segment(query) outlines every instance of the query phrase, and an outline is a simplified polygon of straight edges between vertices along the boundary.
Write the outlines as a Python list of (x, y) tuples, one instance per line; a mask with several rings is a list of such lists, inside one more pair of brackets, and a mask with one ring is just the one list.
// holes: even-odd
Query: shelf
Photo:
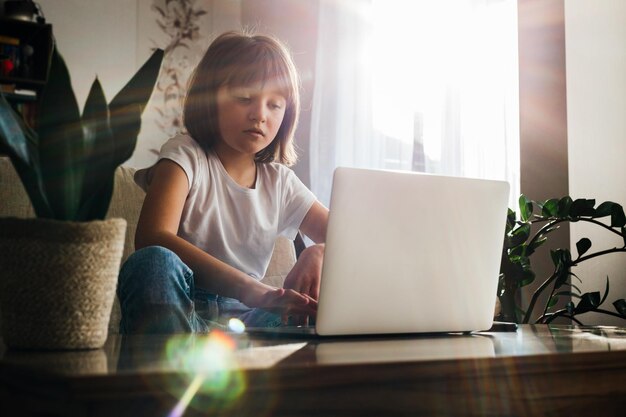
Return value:
[(37, 95), (26, 94), (16, 93), (5, 92), (1, 94), (5, 95), (4, 96), (9, 102), (22, 103), (34, 102), (37, 101)]
[(19, 43), (18, 49), (21, 53), (26, 45), (32, 48), (32, 54), (29, 62), (26, 65), (26, 59), (22, 57), (17, 70), (18, 74), (4, 75), (0, 75), (0, 84), (13, 84), (18, 88), (41, 90), (47, 81), (48, 73), (49, 59), (53, 44), (52, 35), (52, 26), (49, 24), (42, 24), (14, 19), (0, 18), (0, 36), (18, 39)]
[(0, 84), (15, 84), (21, 88), (36, 89), (40, 89), (44, 87), (47, 81), (41, 80), (33, 79), (18, 77), (10, 77), (0, 76)]

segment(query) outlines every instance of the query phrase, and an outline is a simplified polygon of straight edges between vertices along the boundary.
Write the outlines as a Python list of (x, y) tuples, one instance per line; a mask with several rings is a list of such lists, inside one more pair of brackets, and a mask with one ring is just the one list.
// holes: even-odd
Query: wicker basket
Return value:
[(0, 311), (2, 336), (6, 345), (13, 348), (36, 349), (92, 349), (101, 348), (106, 340), (109, 320), (114, 299), (120, 263), (124, 244), (126, 223), (125, 219), (111, 219), (102, 221), (76, 222), (34, 219), (0, 218)]

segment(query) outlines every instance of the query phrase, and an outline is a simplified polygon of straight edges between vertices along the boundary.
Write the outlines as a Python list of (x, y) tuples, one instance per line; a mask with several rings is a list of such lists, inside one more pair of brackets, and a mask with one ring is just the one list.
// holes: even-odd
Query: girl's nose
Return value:
[(259, 103), (254, 105), (250, 107), (250, 112), (249, 114), (250, 120), (258, 122), (263, 123), (265, 122), (266, 118), (265, 110), (263, 105)]

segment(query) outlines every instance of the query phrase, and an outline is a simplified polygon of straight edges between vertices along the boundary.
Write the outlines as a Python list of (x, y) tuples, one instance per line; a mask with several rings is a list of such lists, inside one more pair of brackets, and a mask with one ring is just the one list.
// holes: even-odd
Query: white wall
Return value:
[(102, 85), (107, 99), (111, 100), (137, 70), (137, 0), (109, 0), (105, 1), (95, 0), (38, 0), (48, 23), (52, 24), (58, 47), (68, 66), (79, 107), (83, 107), (91, 85), (97, 75)]
[[(609, 200), (626, 207), (626, 0), (565, 0), (568, 138), (569, 178), (569, 188), (572, 198), (595, 198), (597, 203)], [(612, 303), (615, 299), (626, 298), (626, 252), (613, 255), (600, 257), (581, 264), (574, 272), (583, 279), (582, 291), (604, 291), (607, 274), (610, 280), (611, 291), (603, 307), (614, 312)], [(593, 243), (591, 251), (625, 245), (623, 241), (598, 227), (590, 227), (584, 224), (571, 224), (571, 253), (576, 254), (576, 242), (583, 237), (589, 237)], [(607, 324), (624, 325), (624, 320), (601, 315), (582, 318), (585, 324)]]

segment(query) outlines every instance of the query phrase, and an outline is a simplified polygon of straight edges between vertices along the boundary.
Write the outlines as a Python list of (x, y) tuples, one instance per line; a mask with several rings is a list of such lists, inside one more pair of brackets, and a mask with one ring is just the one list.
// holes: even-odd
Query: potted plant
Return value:
[[(519, 197), (520, 218), (513, 210), (509, 209), (507, 221), (498, 294), (501, 306), (499, 320), (521, 323), (550, 323), (561, 316), (579, 324), (583, 324), (575, 316), (589, 312), (596, 312), (626, 319), (626, 300), (618, 299), (613, 302), (614, 311), (602, 307), (609, 293), (609, 281), (608, 276), (603, 294), (598, 291), (582, 293), (576, 283), (582, 279), (573, 272), (573, 268), (583, 262), (608, 254), (626, 252), (626, 219), (622, 205), (609, 201), (597, 205), (594, 199), (573, 199), (569, 196), (538, 202), (528, 199), (524, 194)], [(553, 273), (543, 281), (533, 294), (526, 310), (518, 306), (518, 293), (521, 288), (533, 282), (537, 276), (531, 266), (531, 257), (539, 247), (547, 241), (549, 234), (558, 228), (562, 222), (582, 222), (589, 223), (621, 238), (623, 245), (590, 252), (593, 243), (587, 238), (580, 239), (576, 244), (577, 253), (574, 257), (568, 248), (561, 248), (551, 251), (551, 258), (554, 265)], [(546, 291), (550, 293), (541, 311), (537, 314), (535, 310), (539, 296)], [(559, 297), (570, 297), (564, 308), (556, 308)], [(603, 222), (602, 217), (609, 220)]]
[(32, 219), (0, 218), (0, 300), (2, 336), (6, 345), (16, 348), (60, 349), (100, 348), (106, 340), (108, 323), (115, 294), (118, 271), (124, 245), (125, 219), (104, 219), (112, 196), (116, 168), (132, 155), (141, 125), (141, 114), (153, 90), (163, 58), (163, 51), (157, 49), (108, 105), (97, 77), (93, 83), (81, 117), (71, 84), (69, 72), (57, 48), (53, 46), (50, 59), (48, 81), (43, 90), (38, 109), (39, 115), (35, 129), (30, 129), (0, 93), (0, 151), (9, 156), (31, 201), (36, 217)]

